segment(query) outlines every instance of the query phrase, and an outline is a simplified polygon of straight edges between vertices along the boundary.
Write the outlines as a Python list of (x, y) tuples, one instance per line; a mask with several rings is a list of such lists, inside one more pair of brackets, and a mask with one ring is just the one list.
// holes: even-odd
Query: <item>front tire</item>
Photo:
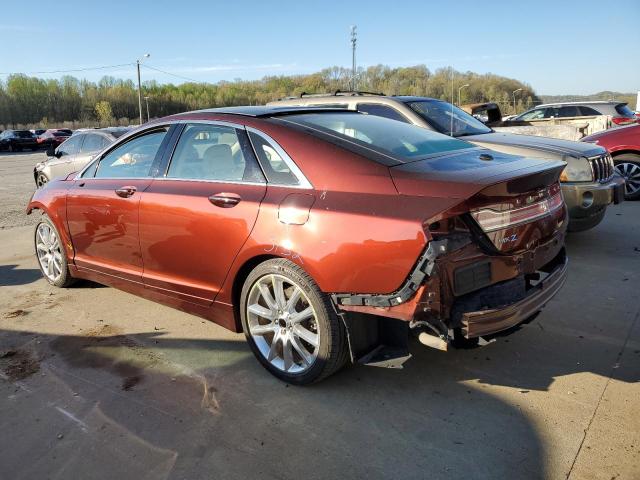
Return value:
[(60, 235), (57, 229), (49, 217), (44, 213), (41, 219), (35, 228), (34, 239), (37, 261), (44, 278), (52, 285), (61, 288), (70, 286), (75, 280), (71, 275), (69, 271), (67, 257), (65, 249), (60, 240)]
[(301, 268), (292, 262), (282, 259), (272, 259), (259, 264), (248, 276), (243, 286), (240, 299), (240, 311), (243, 330), (254, 355), (267, 370), (279, 379), (292, 384), (303, 385), (319, 381), (338, 371), (346, 362), (348, 351), (345, 327), (335, 311), (329, 297), (321, 291), (311, 277)]
[(636, 200), (640, 198), (640, 155), (629, 153), (614, 156), (614, 163), (616, 171), (624, 177), (625, 181), (625, 200)]

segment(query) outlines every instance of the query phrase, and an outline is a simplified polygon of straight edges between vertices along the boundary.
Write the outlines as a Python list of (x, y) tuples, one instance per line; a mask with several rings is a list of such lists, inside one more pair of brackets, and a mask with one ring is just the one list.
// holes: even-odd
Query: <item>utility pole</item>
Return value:
[(142, 61), (146, 58), (150, 57), (150, 53), (146, 53), (140, 58), (136, 60), (137, 71), (138, 91), (139, 114), (139, 120), (141, 126), (143, 123), (142, 102), (141, 85), (140, 65)]
[(464, 84), (458, 88), (458, 105), (456, 106), (460, 106), (461, 104), (461, 92), (463, 88), (469, 87), (469, 84)]
[(150, 120), (149, 108), (149, 104), (148, 100), (149, 98), (148, 96), (144, 96), (144, 97), (146, 104), (147, 118), (147, 122), (151, 121)]
[(513, 98), (513, 103), (514, 115), (517, 114), (516, 107), (516, 96), (515, 94), (523, 90), (521, 89), (523, 88), (518, 88), (512, 92)]
[(356, 92), (356, 55), (357, 33), (357, 26), (352, 24), (351, 29), (351, 33), (352, 55), (352, 73), (351, 90)]

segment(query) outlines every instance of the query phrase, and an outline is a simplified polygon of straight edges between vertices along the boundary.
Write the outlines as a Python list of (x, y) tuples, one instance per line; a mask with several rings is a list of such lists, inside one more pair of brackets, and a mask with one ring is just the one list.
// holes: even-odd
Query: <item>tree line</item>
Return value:
[[(0, 128), (43, 127), (118, 124), (138, 123), (138, 97), (136, 85), (132, 81), (106, 76), (96, 83), (67, 76), (57, 79), (43, 79), (15, 73), (0, 83)], [(143, 95), (148, 97), (151, 118), (197, 109), (239, 105), (259, 105), (279, 98), (307, 93), (330, 93), (340, 90), (348, 90), (352, 77), (351, 69), (340, 67), (330, 67), (313, 74), (284, 76), (267, 76), (259, 80), (240, 80), (205, 83), (160, 84), (155, 81), (143, 82)], [(460, 91), (461, 104), (491, 101), (498, 103), (504, 114), (514, 113), (513, 92), (517, 89), (515, 109), (519, 112), (540, 102), (531, 86), (517, 80), (491, 74), (479, 74), (471, 72), (458, 72), (451, 68), (442, 68), (432, 72), (424, 65), (394, 68), (382, 65), (359, 69), (356, 76), (357, 90), (383, 93), (389, 95), (415, 95), (432, 97), (457, 103), (459, 86), (468, 85)], [(146, 118), (146, 110), (143, 99), (143, 113)]]

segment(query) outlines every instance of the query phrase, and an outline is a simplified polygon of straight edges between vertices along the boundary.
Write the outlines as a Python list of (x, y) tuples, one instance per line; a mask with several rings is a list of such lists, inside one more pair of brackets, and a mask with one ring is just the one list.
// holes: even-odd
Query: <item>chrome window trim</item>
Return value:
[(245, 128), (247, 132), (253, 133), (263, 138), (274, 149), (287, 165), (291, 171), (298, 180), (299, 184), (298, 185), (294, 185), (278, 183), (272, 183), (267, 180), (267, 184), (271, 186), (280, 186), (292, 188), (307, 189), (313, 189), (313, 186), (292, 159), (274, 139), (265, 133), (253, 127), (246, 126)]
[[(204, 124), (225, 126), (243, 130), (253, 133), (260, 136), (269, 143), (285, 162), (299, 182), (299, 184), (295, 185), (276, 183), (272, 183), (267, 180), (266, 183), (254, 182), (213, 180), (166, 177), (170, 163), (168, 163), (163, 175), (155, 177), (151, 176), (135, 178), (127, 177), (91, 177), (91, 179), (113, 180), (117, 179), (126, 180), (141, 180), (145, 179), (158, 180), (171, 180), (196, 182), (219, 183), (266, 186), (273, 187), (282, 187), (300, 189), (313, 189), (314, 187), (288, 154), (284, 150), (274, 139), (265, 133), (255, 128), (223, 120), (183, 119), (175, 119), (148, 126), (150, 127), (140, 132), (136, 129), (122, 136), (113, 143), (101, 151), (96, 153), (96, 160), (101, 161), (103, 156), (113, 149), (118, 148), (115, 144), (125, 143), (129, 137), (144, 135), (147, 130), (151, 130), (163, 127), (169, 127), (175, 124)], [(85, 171), (92, 165), (93, 161), (90, 161), (74, 178), (74, 180), (80, 180)], [(175, 151), (178, 141), (174, 146), (174, 150), (171, 155), (171, 161)]]

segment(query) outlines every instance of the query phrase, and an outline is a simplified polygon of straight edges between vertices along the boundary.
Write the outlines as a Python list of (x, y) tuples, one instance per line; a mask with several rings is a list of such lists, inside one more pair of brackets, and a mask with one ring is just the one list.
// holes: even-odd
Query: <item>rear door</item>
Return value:
[(161, 175), (155, 178), (143, 196), (140, 206), (140, 242), (144, 264), (144, 282), (147, 287), (194, 303), (210, 304), (221, 287), (234, 259), (247, 239), (256, 221), (260, 205), (266, 191), (266, 182), (258, 165), (243, 127), (222, 122), (207, 123), (189, 123), (184, 126), (172, 157)]
[(152, 181), (151, 172), (155, 160), (160, 158), (169, 138), (167, 127), (154, 127), (126, 140), (105, 153), (74, 182), (67, 195), (67, 212), (68, 224), (75, 252), (74, 261), (78, 267), (96, 271), (132, 281), (141, 283), (143, 266), (138, 231), (140, 197)]

